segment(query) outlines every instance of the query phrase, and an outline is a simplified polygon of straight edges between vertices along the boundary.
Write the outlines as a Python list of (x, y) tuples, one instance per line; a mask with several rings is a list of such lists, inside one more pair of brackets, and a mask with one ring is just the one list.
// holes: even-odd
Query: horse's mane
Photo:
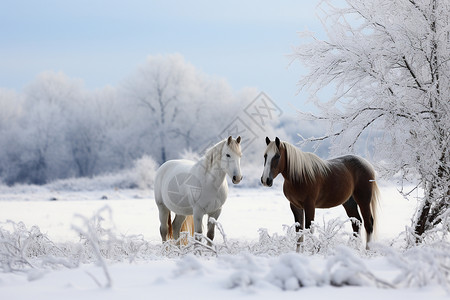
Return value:
[[(227, 142), (227, 139), (224, 139), (213, 146), (207, 149), (205, 155), (206, 171), (210, 170), (214, 165), (217, 162), (221, 160), (222, 154), (223, 145)], [(240, 147), (238, 143), (233, 139), (232, 140), (229, 146), (232, 151), (239, 155), (242, 155)]]
[(286, 157), (288, 172), (289, 170), (289, 176), (292, 180), (300, 182), (314, 182), (318, 176), (325, 176), (330, 171), (329, 166), (327, 161), (323, 160), (319, 157), (313, 153), (305, 152), (302, 151), (296, 147), (286, 142), (282, 142), (286, 150), (287, 158)]

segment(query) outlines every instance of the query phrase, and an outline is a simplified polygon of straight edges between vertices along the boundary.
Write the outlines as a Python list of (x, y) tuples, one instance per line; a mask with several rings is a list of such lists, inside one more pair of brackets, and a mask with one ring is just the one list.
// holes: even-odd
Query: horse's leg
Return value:
[(362, 223), (362, 221), (361, 217), (359, 213), (357, 204), (353, 197), (350, 197), (343, 205), (348, 216), (348, 217), (352, 218), (356, 218), (359, 222), (359, 225), (357, 221), (352, 221), (352, 223), (353, 233), (356, 238), (360, 232), (360, 227)]
[(360, 206), (362, 215), (364, 221), (364, 225), (366, 232), (366, 249), (369, 249), (369, 244), (371, 241), (372, 236), (373, 232), (373, 226), (374, 222), (370, 207), (370, 203), (367, 203), (365, 208), (361, 207)]
[(312, 222), (313, 220), (314, 222), (315, 212), (315, 206), (313, 201), (309, 202), (310, 201), (305, 201), (304, 205), (305, 219), (305, 227), (306, 229), (310, 229)]
[(366, 232), (366, 249), (370, 249), (368, 245), (370, 243), (373, 231), (374, 220), (372, 215), (370, 202), (371, 200), (372, 191), (371, 188), (355, 191), (353, 196), (354, 196), (356, 202), (358, 203), (364, 223), (364, 227)]
[(170, 211), (163, 203), (157, 202), (157, 206), (159, 210), (160, 227), (160, 231), (161, 237), (163, 242), (167, 240), (168, 230), (168, 223)]
[[(214, 239), (215, 233), (215, 223), (209, 221), (209, 218), (213, 217), (216, 221), (217, 220), (221, 213), (221, 208), (218, 209), (218, 210), (208, 215), (208, 223), (207, 228), (208, 228), (207, 232), (207, 236), (211, 241)], [(209, 241), (208, 240), (208, 245), (211, 245), (211, 242)]]
[[(293, 212), (295, 222), (299, 224), (297, 225), (296, 223), (296, 232), (297, 232), (304, 229), (304, 210), (296, 207), (296, 206), (291, 203), (290, 202), (290, 207), (292, 212)], [(298, 252), (300, 252), (300, 246), (302, 242), (303, 244), (304, 239), (304, 235), (302, 234), (297, 241), (297, 245), (296, 250)]]
[(202, 221), (204, 214), (203, 210), (198, 208), (193, 207), (195, 208), (193, 210), (194, 228), (194, 234), (196, 237), (196, 239), (201, 239), (202, 229)]
[(172, 227), (174, 240), (178, 240), (180, 235), (180, 230), (183, 223), (186, 218), (186, 216), (178, 214), (177, 213), (172, 224)]

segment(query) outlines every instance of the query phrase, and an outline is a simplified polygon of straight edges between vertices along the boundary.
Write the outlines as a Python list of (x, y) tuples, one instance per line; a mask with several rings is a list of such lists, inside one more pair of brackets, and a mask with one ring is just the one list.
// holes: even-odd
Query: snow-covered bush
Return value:
[[(222, 238), (222, 242), (212, 242), (211, 246), (207, 246), (205, 237), (181, 236), (188, 241), (185, 245), (172, 241), (163, 243), (151, 244), (141, 236), (123, 235), (116, 231), (112, 217), (112, 211), (107, 207), (103, 207), (90, 217), (78, 215), (72, 228), (81, 236), (78, 242), (55, 243), (35, 226), (28, 228), (22, 223), (6, 222), (0, 224), (0, 272), (7, 273), (13, 272), (25, 274), (29, 280), (38, 279), (50, 270), (57, 268), (74, 268), (87, 263), (95, 263), (102, 269), (105, 279), (89, 274), (100, 287), (111, 287), (113, 280), (109, 268), (111, 264), (118, 262), (129, 262), (171, 258), (179, 258), (174, 274), (177, 278), (194, 273), (201, 277), (208, 273), (205, 262), (214, 258), (221, 268), (231, 270), (224, 287), (250, 290), (256, 287), (271, 285), (284, 290), (295, 290), (309, 286), (346, 286), (351, 285), (390, 288), (419, 287), (437, 285), (450, 291), (450, 244), (442, 241), (429, 245), (424, 244), (406, 250), (375, 244), (369, 252), (341, 227), (350, 220), (330, 220), (327, 226), (313, 226), (314, 231), (295, 232), (295, 226), (284, 226), (284, 234), (269, 234), (267, 230), (261, 229), (259, 241), (253, 243), (228, 239), (220, 223), (214, 221)], [(303, 253), (295, 253), (296, 242), (300, 234), (304, 235)], [(375, 265), (389, 265), (389, 276), (385, 277)]]
[(65, 247), (61, 247), (50, 240), (46, 234), (42, 233), (38, 227), (34, 226), (29, 229), (21, 222), (17, 223), (8, 221), (0, 225), (0, 271), (5, 272), (21, 272), (35, 276), (36, 272), (31, 272), (31, 270), (52, 268), (60, 265), (66, 267), (72, 268), (78, 266), (78, 260), (71, 257), (73, 259), (67, 259)]
[(322, 227), (314, 223), (312, 224), (311, 229), (307, 229), (296, 232), (295, 225), (290, 226), (284, 225), (283, 228), (284, 234), (280, 235), (275, 233), (272, 235), (264, 228), (259, 229), (259, 241), (250, 246), (251, 253), (258, 255), (278, 255), (295, 251), (298, 240), (303, 236), (303, 240), (301, 247), (303, 253), (314, 254), (321, 254), (326, 255), (333, 252), (337, 246), (344, 245), (360, 250), (362, 245), (361, 240), (345, 230), (342, 230), (346, 223), (352, 222), (351, 218), (343, 220), (337, 218), (326, 221)]
[[(44, 187), (54, 191), (95, 191), (102, 190), (125, 189), (132, 189), (136, 188), (145, 189), (149, 189), (153, 188), (154, 180), (158, 166), (154, 159), (145, 155), (134, 162), (134, 167), (130, 169), (120, 171), (116, 173), (104, 174), (89, 178), (86, 177), (72, 178), (56, 180), (43, 186)], [(23, 185), (21, 189), (26, 190), (41, 189), (41, 186), (31, 185)], [(6, 189), (9, 187), (0, 185), (0, 189)], [(14, 190), (21, 187), (14, 186)]]
[(57, 180), (45, 185), (45, 187), (51, 190), (56, 191), (92, 191), (105, 190), (124, 189), (137, 188), (137, 177), (134, 172), (130, 170), (126, 170), (119, 173), (99, 175), (92, 178), (81, 177), (79, 178), (73, 178)]
[(196, 162), (200, 160), (201, 156), (196, 152), (189, 148), (190, 149), (184, 149), (180, 154), (180, 158), (183, 159), (191, 160)]
[(153, 188), (156, 172), (158, 165), (154, 159), (148, 155), (144, 155), (144, 156), (134, 162), (134, 171), (136, 178), (136, 183), (139, 188), (144, 189), (148, 189)]
[(393, 284), (398, 287), (412, 287), (410, 286), (421, 287), (436, 284), (445, 287), (450, 293), (450, 244), (443, 242), (438, 243), (413, 247), (404, 251), (396, 251), (390, 248), (383, 248), (379, 250), (388, 261), (392, 265), (398, 269), (399, 273), (393, 281)]
[(305, 256), (292, 253), (283, 255), (280, 257), (278, 263), (274, 265), (267, 277), (267, 280), (280, 288), (284, 290), (296, 290), (301, 287), (316, 286), (320, 281), (319, 276), (314, 269), (310, 266), (309, 261)]

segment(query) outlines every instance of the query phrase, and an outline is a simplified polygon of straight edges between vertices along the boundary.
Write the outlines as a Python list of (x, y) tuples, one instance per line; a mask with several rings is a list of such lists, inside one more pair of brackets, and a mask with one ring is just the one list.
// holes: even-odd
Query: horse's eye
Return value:
[(230, 158), (231, 157), (230, 154), (226, 154), (226, 157)]

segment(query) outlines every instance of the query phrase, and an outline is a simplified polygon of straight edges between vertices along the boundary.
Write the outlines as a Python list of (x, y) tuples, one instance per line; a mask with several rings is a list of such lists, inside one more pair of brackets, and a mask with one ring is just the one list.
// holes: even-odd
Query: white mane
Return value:
[(215, 163), (221, 159), (222, 153), (223, 145), (226, 141), (227, 140), (223, 140), (208, 149), (207, 150), (205, 154), (205, 163), (206, 171), (210, 170), (214, 165)]
[[(214, 165), (215, 163), (220, 162), (222, 155), (222, 150), (224, 145), (227, 141), (227, 139), (224, 139), (213, 146), (206, 150), (205, 157), (205, 163), (206, 171), (210, 170)], [(232, 151), (241, 156), (241, 152), (240, 145), (233, 139), (230, 144), (229, 147)]]
[(327, 162), (323, 160), (315, 154), (307, 152), (304, 152), (290, 144), (285, 142), (282, 143), (285, 147), (287, 155), (287, 164), (289, 171), (289, 175), (292, 180), (297, 181), (306, 181), (313, 182), (317, 176), (322, 176), (327, 175), (330, 170)]

